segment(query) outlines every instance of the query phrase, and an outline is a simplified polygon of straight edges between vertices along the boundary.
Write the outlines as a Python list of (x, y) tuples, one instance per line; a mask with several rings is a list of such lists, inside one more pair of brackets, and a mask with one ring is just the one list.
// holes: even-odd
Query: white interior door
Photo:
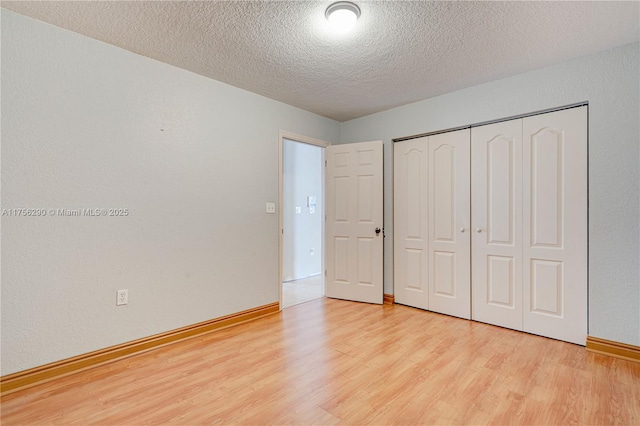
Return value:
[(394, 143), (394, 292), (395, 302), (423, 309), (429, 309), (428, 300), (428, 286), (429, 282), (428, 253), (428, 137)]
[(529, 117), (523, 119), (523, 218), (524, 222), (523, 243), (524, 262), (523, 267), (524, 310), (523, 325), (525, 331), (583, 345), (586, 341), (587, 323), (587, 107), (580, 107)]
[(326, 239), (326, 294), (329, 297), (363, 302), (383, 304), (383, 145), (381, 141), (334, 145), (326, 147)]
[(470, 129), (439, 134), (429, 137), (428, 149), (429, 227), (429, 310), (454, 316), (470, 319), (471, 304), (470, 285)]
[(522, 331), (522, 203), (521, 199), (522, 175), (522, 120), (514, 120), (473, 128), (471, 133), (472, 159), (471, 175), (472, 179), (472, 263), (473, 277), (472, 281), (473, 295), (472, 319)]

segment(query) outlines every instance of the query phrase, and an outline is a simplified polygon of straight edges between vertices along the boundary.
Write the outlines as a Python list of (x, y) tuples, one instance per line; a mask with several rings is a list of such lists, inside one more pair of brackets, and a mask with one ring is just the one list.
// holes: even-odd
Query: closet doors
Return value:
[(397, 143), (394, 147), (394, 281), (396, 302), (451, 315), (462, 317), (584, 345), (586, 340), (587, 316), (587, 107), (578, 107), (564, 110)]
[(476, 128), (472, 128), (472, 225), (476, 231), (472, 244), (473, 296), (472, 319), (584, 345), (586, 340), (587, 292), (587, 107), (579, 107)]
[(470, 315), (470, 198), (470, 159), (469, 130), (466, 129), (394, 144), (394, 264), (395, 300), (399, 303), (469, 319)]

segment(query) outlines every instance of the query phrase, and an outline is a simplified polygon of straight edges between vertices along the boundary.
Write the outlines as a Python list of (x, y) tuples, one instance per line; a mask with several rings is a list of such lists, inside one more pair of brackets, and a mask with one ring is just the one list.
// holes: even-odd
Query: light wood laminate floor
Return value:
[(67, 424), (135, 425), (140, 424), (355, 424), (362, 425), (405, 424), (484, 424), (565, 425), (569, 424), (640, 425), (640, 364), (585, 352), (583, 347), (398, 305), (370, 305), (323, 298), (288, 308), (279, 314), (148, 352), (4, 397), (2, 401), (2, 425)]

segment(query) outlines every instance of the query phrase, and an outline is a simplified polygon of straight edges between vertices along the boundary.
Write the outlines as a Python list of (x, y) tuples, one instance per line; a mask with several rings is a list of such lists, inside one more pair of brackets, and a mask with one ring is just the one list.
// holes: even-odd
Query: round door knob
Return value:
[(482, 229), (480, 228), (476, 228), (476, 232), (479, 233), (483, 232), (482, 231)]
[(381, 230), (378, 226), (375, 230), (376, 235), (380, 234)]
[(459, 231), (462, 233), (466, 232), (465, 231), (465, 229), (466, 228), (463, 227), (459, 228)]

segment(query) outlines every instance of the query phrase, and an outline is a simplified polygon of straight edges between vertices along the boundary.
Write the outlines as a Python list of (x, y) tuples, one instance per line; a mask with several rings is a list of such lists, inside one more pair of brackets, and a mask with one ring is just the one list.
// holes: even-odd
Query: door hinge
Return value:
[(327, 160), (325, 160), (325, 161), (324, 164), (325, 162), (325, 167), (327, 167)]
[(327, 276), (327, 271), (326, 268), (324, 272), (326, 273), (324, 274), (326, 278)]

